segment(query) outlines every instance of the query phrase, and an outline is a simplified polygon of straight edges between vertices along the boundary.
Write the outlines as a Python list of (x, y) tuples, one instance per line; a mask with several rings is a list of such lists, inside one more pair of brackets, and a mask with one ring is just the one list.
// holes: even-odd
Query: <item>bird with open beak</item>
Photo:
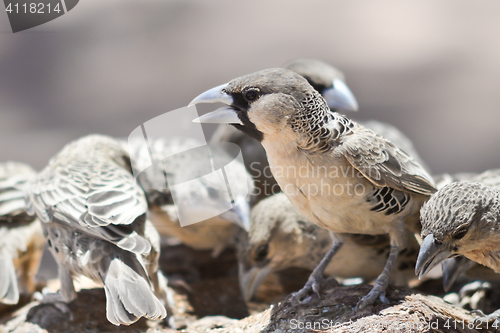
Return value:
[[(301, 58), (288, 63), (283, 67), (293, 71), (304, 77), (314, 89), (322, 95), (331, 110), (335, 112), (358, 111), (358, 104), (353, 94), (346, 84), (344, 74), (333, 66), (321, 60), (309, 58)], [(256, 194), (260, 199), (281, 191), (270, 171), (265, 150), (260, 142), (229, 125), (220, 124), (210, 139), (211, 143), (226, 142), (236, 143), (241, 148), (247, 170), (251, 173), (255, 180)], [(358, 123), (372, 130), (388, 139), (408, 154), (421, 165), (425, 167), (424, 163), (410, 139), (396, 127), (387, 123), (373, 120), (358, 121)]]
[[(241, 77), (205, 92), (193, 100), (190, 104), (221, 102), (227, 106), (195, 119), (199, 122), (229, 123), (261, 142), (267, 153), (272, 173), (281, 188), (298, 211), (311, 222), (335, 233), (376, 234), (389, 234), (391, 245), (390, 253), (383, 271), (376, 280), (374, 286), (368, 295), (361, 299), (356, 308), (361, 309), (379, 299), (383, 302), (388, 302), (385, 295), (390, 273), (399, 253), (406, 245), (405, 235), (407, 227), (412, 231), (419, 231), (419, 208), (435, 190), (432, 179), (424, 169), (407, 154), (385, 138), (339, 114), (331, 111), (325, 100), (303, 77), (288, 69), (275, 68), (261, 71)], [(318, 294), (322, 275), (328, 263), (342, 245), (344, 241), (339, 237), (313, 272), (305, 287), (296, 294), (294, 300), (300, 300), (312, 290)]]
[[(336, 68), (325, 62), (315, 59), (305, 59), (295, 59), (284, 66), (306, 78), (311, 85), (324, 97), (328, 105), (332, 110), (353, 111), (358, 111), (358, 104), (353, 94), (346, 84), (343, 73)], [(231, 126), (224, 124), (220, 124), (210, 139), (210, 143), (228, 142), (235, 143), (241, 148), (246, 168), (251, 173), (255, 180), (256, 192), (257, 199), (261, 199), (281, 191), (279, 186), (270, 171), (265, 150), (260, 143), (260, 142)]]
[[(422, 234), (422, 241), (416, 268), (416, 274), (422, 278), (429, 270), (446, 259), (462, 255), (471, 260), (491, 268), (496, 272), (500, 274), (500, 248), (499, 244), (500, 216), (500, 187), (490, 186), (476, 182), (462, 181), (446, 185), (433, 195), (421, 210)], [(480, 320), (492, 320), (498, 318), (500, 311), (496, 311), (492, 314)], [(453, 270), (458, 270), (462, 267), (469, 268), (467, 261), (462, 261), (461, 265), (453, 266)]]

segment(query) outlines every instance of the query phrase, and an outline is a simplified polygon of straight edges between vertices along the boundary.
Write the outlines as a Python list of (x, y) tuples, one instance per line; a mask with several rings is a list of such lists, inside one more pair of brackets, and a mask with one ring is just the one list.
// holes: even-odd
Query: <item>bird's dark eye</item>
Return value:
[(259, 96), (259, 90), (255, 89), (250, 89), (245, 92), (244, 93), (244, 98), (248, 101), (250, 102), (256, 100)]
[(462, 227), (453, 234), (452, 237), (453, 239), (458, 240), (462, 239), (467, 233), (468, 231), (468, 226), (464, 226), (466, 227)]
[(266, 259), (268, 254), (268, 248), (269, 250), (268, 244), (263, 244), (258, 247), (255, 252), (255, 260), (258, 261), (262, 261)]

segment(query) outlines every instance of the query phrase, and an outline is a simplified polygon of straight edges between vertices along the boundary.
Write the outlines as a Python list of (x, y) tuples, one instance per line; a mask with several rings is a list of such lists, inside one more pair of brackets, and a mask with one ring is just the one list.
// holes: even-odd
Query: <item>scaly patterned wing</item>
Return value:
[(137, 228), (144, 225), (147, 204), (144, 193), (130, 173), (103, 154), (92, 154), (85, 158), (68, 155), (56, 157), (31, 185), (28, 192), (29, 198), (29, 210), (36, 212), (43, 222), (58, 222), (78, 230), (109, 241), (124, 249), (138, 253), (149, 252), (151, 244), (136, 232)]
[(25, 208), (24, 189), (28, 181), (32, 179), (36, 176), (36, 171), (26, 164), (17, 162), (0, 163), (0, 220), (6, 220), (7, 222), (11, 222), (15, 216), (25, 215), (24, 212)]
[(369, 180), (378, 187), (390, 187), (398, 190), (417, 193), (424, 195), (431, 195), (436, 191), (431, 176), (407, 154), (385, 138), (368, 129), (356, 124), (357, 128), (349, 134), (343, 136), (340, 145), (335, 149), (339, 152), (348, 160), (350, 164), (358, 170)]

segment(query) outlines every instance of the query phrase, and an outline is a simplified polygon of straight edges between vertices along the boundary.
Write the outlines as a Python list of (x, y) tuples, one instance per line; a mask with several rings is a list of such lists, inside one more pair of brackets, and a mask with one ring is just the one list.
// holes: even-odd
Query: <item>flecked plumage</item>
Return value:
[[(283, 67), (293, 71), (304, 77), (312, 87), (324, 97), (330, 109), (335, 112), (357, 110), (357, 103), (354, 97), (345, 84), (344, 74), (333, 66), (316, 59), (296, 59)], [(256, 193), (259, 199), (282, 191), (270, 171), (265, 149), (257, 140), (245, 134), (232, 126), (220, 124), (211, 138), (211, 143), (224, 142), (231, 142), (240, 146), (243, 154), (245, 165), (255, 179)], [(372, 130), (386, 138), (408, 154), (420, 165), (426, 167), (409, 138), (398, 129), (390, 124), (374, 120), (356, 121), (361, 125)]]
[[(26, 164), (17, 162), (0, 163), (0, 302), (7, 304), (14, 304), (18, 303), (20, 291), (30, 293), (34, 292), (37, 284), (34, 278), (37, 271), (44, 245), (40, 222), (34, 217), (29, 216), (25, 211), (25, 204), (24, 191), (27, 182), (36, 176), (36, 171)], [(16, 271), (20, 273), (18, 279)]]
[[(467, 278), (474, 280), (496, 281), (500, 280), (500, 276), (490, 269), (466, 258), (462, 256), (447, 259), (442, 262), (443, 282), (444, 290), (448, 291), (459, 276), (463, 275)], [(500, 186), (500, 169), (492, 169), (479, 174), (473, 173), (459, 173), (451, 175), (447, 174), (439, 175), (434, 177), (438, 189), (439, 189), (453, 182), (462, 181), (477, 182), (489, 186)]]
[(164, 290), (165, 286), (159, 284), (157, 265), (159, 246), (159, 236), (146, 218), (147, 202), (143, 191), (132, 176), (128, 154), (122, 148), (119, 142), (109, 137), (98, 135), (89, 135), (66, 145), (49, 163), (30, 184), (27, 193), (28, 212), (35, 213), (42, 221), (43, 229), (49, 248), (57, 261), (63, 301), (68, 302), (76, 297), (72, 277), (82, 274), (98, 282), (103, 283), (106, 294), (106, 315), (108, 320), (115, 325), (123, 324), (128, 325), (143, 317), (154, 319), (164, 318), (167, 314), (165, 309), (166, 303)]
[[(309, 220), (321, 227), (337, 233), (375, 234), (389, 234), (391, 242), (390, 256), (372, 291), (358, 303), (358, 308), (362, 308), (379, 298), (385, 301), (384, 293), (388, 282), (388, 276), (400, 250), (404, 248), (406, 229), (417, 232), (420, 228), (418, 218), (420, 206), (435, 190), (432, 179), (422, 167), (403, 151), (383, 137), (337, 113), (331, 112), (325, 101), (304, 78), (293, 72), (285, 69), (268, 69), (238, 78), (219, 88), (219, 92), (231, 97), (233, 101), (225, 110), (232, 110), (243, 124), (236, 127), (260, 140), (266, 150), (273, 175), (294, 206)], [(383, 187), (393, 188), (393, 195), (388, 200), (402, 200), (401, 192), (410, 195), (409, 203), (401, 210), (387, 214), (370, 210), (379, 204), (371, 200), (375, 191)], [(211, 100), (216, 92), (210, 91), (195, 98), (193, 104)], [(200, 117), (197, 121), (204, 122), (217, 116), (221, 109)], [(316, 283), (310, 282), (297, 296), (302, 296), (310, 289), (315, 290)], [(306, 175), (298, 175), (298, 170), (307, 170)], [(317, 278), (324, 266), (312, 275)], [(333, 176), (329, 173), (333, 170), (338, 172)]]
[[(492, 235), (486, 239), (477, 238), (482, 234), (487, 234), (497, 229), (496, 225), (495, 214), (500, 214), (496, 210), (500, 207), (497, 198), (500, 188), (500, 169), (494, 169), (470, 178), (469, 181), (463, 181), (453, 182), (444, 186), (422, 207), (421, 214), (423, 239), (431, 235), (435, 243), (444, 244), (442, 250), (446, 249), (450, 256), (470, 252), (468, 243), (482, 240), (476, 244), (480, 249)], [(466, 257), (476, 257), (477, 261), (494, 269), (492, 261), (490, 265), (486, 264), (497, 256), (494, 251), (487, 255), (481, 255), (479, 251), (472, 251)], [(487, 244), (489, 249), (492, 241), (490, 239)], [(437, 262), (433, 261), (427, 263), (433, 265)], [(426, 272), (423, 266), (418, 268)], [(422, 254), (422, 261), (426, 257)], [(474, 238), (468, 240), (469, 236)]]
[[(496, 273), (500, 273), (500, 249), (498, 245), (500, 240), (500, 187), (497, 185), (499, 170), (492, 170), (474, 177), (469, 181), (454, 182), (443, 187), (421, 208), (422, 232), (422, 243), (416, 268), (416, 273), (423, 276), (433, 267), (448, 258), (461, 255), (471, 260), (493, 269)], [(459, 270), (463, 267), (472, 269), (467, 261), (461, 260), (461, 265), (443, 265), (451, 271), (446, 273), (454, 280), (453, 272)], [(500, 314), (500, 310), (480, 319), (491, 320), (496, 319)]]

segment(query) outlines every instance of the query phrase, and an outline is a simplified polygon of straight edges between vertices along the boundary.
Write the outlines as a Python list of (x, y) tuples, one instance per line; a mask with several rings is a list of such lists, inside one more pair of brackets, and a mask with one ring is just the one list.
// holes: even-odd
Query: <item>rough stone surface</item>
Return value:
[[(334, 287), (328, 280), (323, 284), (320, 296), (312, 295), (301, 304), (291, 304), (289, 294), (303, 286), (310, 271), (292, 270), (269, 276), (258, 290), (254, 300), (246, 305), (240, 294), (237, 276), (237, 263), (233, 251), (227, 250), (215, 259), (206, 251), (195, 251), (181, 245), (164, 248), (161, 265), (175, 292), (176, 309), (175, 314), (177, 328), (183, 332), (192, 333), (244, 333), (334, 332), (495, 332), (494, 328), (469, 324), (476, 317), (469, 312), (444, 302), (440, 297), (429, 296), (428, 293), (444, 296), (441, 280), (428, 280), (412, 289), (389, 287), (387, 294), (390, 304), (377, 304), (354, 314), (353, 309), (359, 299), (368, 293), (371, 287), (367, 285)], [(21, 304), (15, 307), (0, 306), (0, 332), (31, 333), (59, 333), (73, 332), (90, 333), (113, 332), (146, 332), (171, 333), (175, 331), (164, 326), (163, 322), (153, 322), (143, 319), (130, 326), (115, 327), (105, 319), (105, 295), (102, 288), (80, 278), (77, 284), (78, 298), (69, 304), (70, 313), (64, 313), (52, 305), (37, 306), (39, 302), (30, 302), (30, 297), (24, 296)], [(479, 298), (474, 302), (490, 305), (481, 309), (490, 313), (498, 305), (490, 300), (500, 299), (494, 292), (497, 288), (475, 290), (471, 284), (464, 298)], [(57, 281), (49, 281), (48, 287), (54, 292), (59, 288)], [(458, 284), (453, 291), (457, 294), (462, 284)]]
[[(313, 295), (300, 304), (292, 304), (289, 296), (282, 302), (272, 306), (266, 310), (240, 320), (230, 318), (223, 316), (207, 316), (200, 319), (193, 319), (185, 322), (182, 332), (195, 333), (207, 332), (214, 333), (262, 332), (267, 333), (310, 332), (453, 332), (496, 332), (490, 327), (469, 324), (475, 318), (471, 313), (451, 306), (438, 297), (420, 294), (410, 289), (389, 288), (387, 296), (391, 303), (387, 305), (376, 304), (358, 313), (353, 313), (353, 308), (359, 299), (370, 290), (370, 285), (336, 287), (322, 292), (320, 297)], [(132, 325), (116, 327), (107, 322), (105, 315), (105, 297), (101, 288), (79, 291), (78, 298), (69, 305), (73, 314), (73, 319), (50, 315), (55, 321), (45, 319), (35, 324), (30, 310), (38, 303), (34, 302), (0, 319), (0, 332), (31, 333), (48, 332), (52, 333), (73, 332), (93, 333), (104, 332), (175, 332), (159, 323), (142, 320)]]

